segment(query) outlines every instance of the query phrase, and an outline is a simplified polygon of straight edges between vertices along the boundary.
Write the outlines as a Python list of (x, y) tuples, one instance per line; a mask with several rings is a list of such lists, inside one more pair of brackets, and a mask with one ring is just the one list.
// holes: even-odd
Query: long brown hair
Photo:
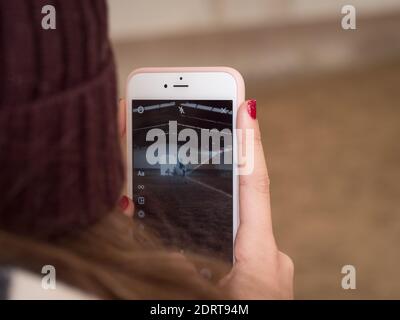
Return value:
[(225, 267), (222, 263), (211, 259), (193, 255), (189, 258), (191, 262), (182, 256), (165, 249), (159, 243), (146, 233), (137, 232), (132, 220), (118, 212), (113, 212), (88, 229), (67, 236), (61, 237), (51, 242), (33, 239), (0, 230), (0, 264), (20, 267), (39, 274), (43, 265), (53, 265), (57, 272), (57, 278), (96, 297), (110, 299), (210, 299), (227, 297), (221, 291), (215, 283), (205, 279), (195, 270), (194, 265), (206, 264), (213, 270), (216, 279), (224, 273)]

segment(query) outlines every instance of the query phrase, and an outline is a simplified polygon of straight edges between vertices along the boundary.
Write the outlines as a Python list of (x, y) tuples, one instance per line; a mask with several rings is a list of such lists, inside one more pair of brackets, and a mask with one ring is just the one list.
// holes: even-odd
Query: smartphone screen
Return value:
[(231, 262), (233, 255), (233, 184), (232, 145), (232, 100), (132, 100), (132, 139), (133, 154), (132, 158), (133, 194), (135, 205), (135, 213), (134, 218), (141, 229), (150, 228), (165, 245), (180, 250), (209, 255)]

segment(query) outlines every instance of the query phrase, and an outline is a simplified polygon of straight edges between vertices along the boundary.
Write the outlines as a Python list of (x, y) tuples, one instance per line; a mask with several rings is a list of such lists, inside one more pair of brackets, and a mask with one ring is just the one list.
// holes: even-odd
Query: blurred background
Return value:
[[(398, 248), (400, 241), (400, 149), (398, 141), (400, 137), (400, 1), (395, 0), (170, 0), (109, 0), (111, 37), (117, 59), (120, 95), (123, 96), (125, 80), (132, 69), (148, 66), (207, 66), (224, 65), (233, 67), (240, 71), (245, 79), (247, 98), (256, 98), (258, 103), (257, 116), (260, 122), (271, 179), (273, 218), (276, 237), (281, 250), (289, 254), (295, 262), (295, 297), (299, 299), (371, 299), (400, 299), (400, 254)], [(341, 267), (347, 264), (355, 265), (357, 272), (357, 290), (343, 290), (341, 286)], [(344, 5), (353, 5), (357, 11), (356, 30), (344, 30), (341, 26), (342, 15), (341, 10)]]

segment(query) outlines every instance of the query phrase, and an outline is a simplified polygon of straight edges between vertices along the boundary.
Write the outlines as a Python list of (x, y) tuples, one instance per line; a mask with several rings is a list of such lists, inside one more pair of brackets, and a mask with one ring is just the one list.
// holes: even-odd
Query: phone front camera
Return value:
[(164, 84), (164, 88), (167, 88), (169, 86), (166, 84)]

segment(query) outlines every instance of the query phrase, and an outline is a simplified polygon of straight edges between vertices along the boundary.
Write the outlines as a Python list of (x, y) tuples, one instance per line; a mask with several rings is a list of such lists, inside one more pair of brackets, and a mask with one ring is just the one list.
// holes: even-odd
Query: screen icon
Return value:
[(145, 212), (143, 210), (139, 210), (137, 213), (138, 217), (142, 219), (145, 217)]
[(145, 204), (145, 199), (142, 195), (141, 197), (138, 197), (137, 202), (138, 200), (138, 204), (141, 205)]
[(145, 176), (145, 175), (144, 171), (138, 170), (137, 175), (138, 176), (143, 176), (141, 177)]

